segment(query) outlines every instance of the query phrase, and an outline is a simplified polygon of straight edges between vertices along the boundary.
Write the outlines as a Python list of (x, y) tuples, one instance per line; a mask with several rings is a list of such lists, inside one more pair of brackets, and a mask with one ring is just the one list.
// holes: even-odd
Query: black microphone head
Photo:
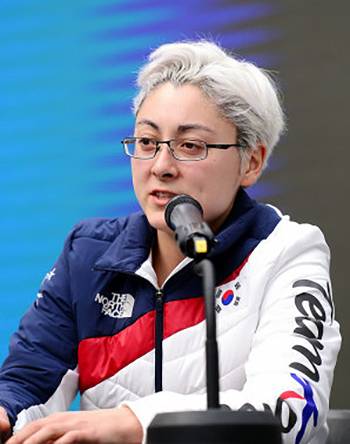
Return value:
[(165, 211), (165, 215), (164, 213), (165, 220), (169, 228), (173, 230), (176, 228), (172, 222), (172, 214), (175, 208), (176, 207), (181, 204), (187, 204), (192, 205), (198, 209), (200, 212), (202, 216), (203, 214), (203, 210), (199, 202), (189, 195), (183, 194), (176, 196), (169, 201), (166, 206)]

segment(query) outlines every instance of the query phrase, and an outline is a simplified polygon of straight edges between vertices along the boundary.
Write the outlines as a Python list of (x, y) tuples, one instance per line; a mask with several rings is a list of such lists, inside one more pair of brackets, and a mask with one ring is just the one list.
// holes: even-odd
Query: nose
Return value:
[(169, 144), (165, 142), (160, 142), (158, 148), (155, 158), (153, 159), (152, 172), (154, 174), (158, 177), (162, 178), (169, 177), (173, 177), (177, 175), (178, 169), (177, 161), (173, 156), (171, 152)]

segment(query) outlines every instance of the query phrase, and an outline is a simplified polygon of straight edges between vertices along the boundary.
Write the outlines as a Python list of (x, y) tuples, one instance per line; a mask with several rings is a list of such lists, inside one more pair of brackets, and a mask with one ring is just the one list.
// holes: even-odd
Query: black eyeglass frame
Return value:
[(148, 157), (140, 157), (132, 155), (128, 152), (127, 147), (128, 142), (134, 143), (138, 140), (146, 138), (144, 137), (125, 137), (121, 142), (123, 145), (125, 154), (132, 158), (143, 160), (149, 160), (155, 158), (160, 149), (160, 144), (167, 144), (168, 148), (174, 159), (181, 161), (198, 161), (206, 159), (208, 155), (208, 148), (221, 149), (225, 150), (231, 147), (235, 147), (244, 149), (246, 146), (242, 144), (238, 143), (226, 144), (209, 144), (203, 141), (194, 139), (189, 139), (185, 141), (192, 142), (200, 142), (206, 147), (205, 156), (197, 159), (185, 159), (176, 157), (174, 150), (170, 143), (176, 141), (176, 139), (172, 139), (161, 141), (150, 138), (146, 139), (154, 140), (156, 144), (156, 148), (152, 156)]

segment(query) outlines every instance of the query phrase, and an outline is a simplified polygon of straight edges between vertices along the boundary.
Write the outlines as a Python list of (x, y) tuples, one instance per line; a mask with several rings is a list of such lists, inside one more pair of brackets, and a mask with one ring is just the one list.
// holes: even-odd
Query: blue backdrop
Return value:
[[(1, 0), (0, 32), (1, 68), (0, 72), (1, 208), (1, 243), (0, 266), (1, 279), (0, 346), (0, 361), (5, 358), (10, 335), (17, 327), (20, 316), (35, 299), (38, 286), (59, 253), (68, 230), (80, 219), (93, 216), (114, 216), (127, 213), (137, 208), (131, 185), (129, 162), (123, 155), (120, 139), (132, 133), (133, 119), (130, 109), (134, 90), (135, 74), (151, 49), (164, 42), (202, 37), (211, 38), (237, 53), (263, 66), (278, 67), (278, 54), (268, 50), (268, 44), (280, 38), (278, 30), (264, 24), (264, 20), (277, 13), (267, 1), (224, 2), (217, 0), (176, 2), (128, 0), (122, 1), (82, 0), (51, 2), (39, 0)], [(265, 198), (281, 190), (263, 180), (253, 191), (253, 195)], [(270, 167), (277, 168), (277, 162)]]

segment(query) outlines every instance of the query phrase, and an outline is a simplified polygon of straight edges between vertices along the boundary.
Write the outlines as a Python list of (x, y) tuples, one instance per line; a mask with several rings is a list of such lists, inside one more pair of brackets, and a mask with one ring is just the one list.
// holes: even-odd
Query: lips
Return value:
[(150, 194), (155, 202), (162, 205), (166, 204), (171, 199), (177, 195), (177, 193), (169, 192), (171, 191), (161, 190), (155, 190), (150, 193)]
[(175, 194), (170, 192), (162, 191), (155, 191), (150, 194), (158, 198), (172, 198), (177, 195)]

